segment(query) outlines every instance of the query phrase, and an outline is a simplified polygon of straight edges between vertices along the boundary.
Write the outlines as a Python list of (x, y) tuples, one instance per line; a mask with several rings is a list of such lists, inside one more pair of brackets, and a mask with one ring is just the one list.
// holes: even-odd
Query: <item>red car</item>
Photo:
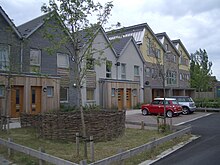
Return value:
[[(141, 107), (142, 115), (155, 114), (163, 115), (164, 113), (164, 98), (156, 98), (149, 104), (143, 104)], [(165, 112), (167, 117), (171, 118), (172, 117), (175, 115), (177, 116), (182, 113), (182, 107), (175, 98), (165, 98), (165, 104), (166, 112)]]

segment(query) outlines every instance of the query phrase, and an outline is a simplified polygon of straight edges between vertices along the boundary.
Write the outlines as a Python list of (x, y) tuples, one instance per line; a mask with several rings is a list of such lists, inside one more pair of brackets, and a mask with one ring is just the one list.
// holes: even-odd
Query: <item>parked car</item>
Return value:
[[(163, 115), (164, 113), (164, 98), (156, 98), (149, 104), (143, 104), (141, 107), (142, 115), (155, 114)], [(175, 115), (177, 116), (182, 113), (182, 106), (179, 105), (178, 101), (174, 98), (165, 98), (165, 104), (166, 112), (165, 112), (167, 117), (173, 117)]]
[(177, 101), (178, 101), (181, 106), (182, 104), (183, 112), (184, 115), (192, 113), (196, 110), (195, 102), (193, 100), (190, 96), (173, 96), (171, 97), (177, 99)]

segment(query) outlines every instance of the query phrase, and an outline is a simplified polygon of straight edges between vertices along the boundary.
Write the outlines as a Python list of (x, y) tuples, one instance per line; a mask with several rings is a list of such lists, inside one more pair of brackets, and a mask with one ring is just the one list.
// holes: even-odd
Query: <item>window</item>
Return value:
[(86, 91), (86, 96), (87, 100), (95, 100), (94, 97), (95, 99), (94, 94), (95, 89), (93, 88), (87, 88)]
[(91, 58), (89, 59), (87, 59), (86, 68), (89, 70), (94, 70), (95, 62), (94, 64), (95, 60), (96, 59)]
[(106, 76), (107, 78), (111, 78), (111, 74), (112, 62), (110, 61), (106, 61)]
[(156, 58), (160, 58), (159, 59), (161, 58), (161, 53), (160, 49), (157, 49), (156, 52)]
[(41, 50), (35, 49), (30, 49), (30, 65), (40, 66), (41, 62)]
[(69, 68), (69, 56), (67, 54), (57, 53), (57, 66), (60, 68)]
[(132, 90), (133, 96), (137, 96), (137, 89), (134, 89)]
[(151, 75), (151, 71), (149, 67), (148, 66), (145, 70), (147, 78), (148, 77), (152, 76)]
[(181, 72), (180, 75), (180, 80), (183, 80), (183, 77)]
[(0, 43), (0, 70), (8, 70), (9, 64), (9, 48), (11, 48), (7, 45), (1, 45)]
[(176, 72), (174, 71), (167, 71), (166, 75), (167, 73), (167, 84), (168, 84), (172, 85), (177, 83), (176, 76)]
[(135, 64), (134, 69), (134, 74), (135, 76), (139, 76), (139, 66), (136, 66)]
[(60, 90), (60, 102), (68, 102), (68, 88), (64, 87), (61, 87)]
[(5, 91), (5, 87), (2, 85), (0, 85), (0, 97), (4, 97)]
[(54, 93), (54, 87), (50, 86), (47, 86), (47, 96), (49, 97), (53, 97)]
[(122, 79), (126, 79), (126, 64), (123, 64), (122, 62), (121, 67), (121, 77)]
[(116, 92), (115, 88), (112, 88), (111, 91), (111, 96), (115, 96), (115, 90)]
[(169, 49), (168, 44), (165, 44), (165, 50), (168, 51)]

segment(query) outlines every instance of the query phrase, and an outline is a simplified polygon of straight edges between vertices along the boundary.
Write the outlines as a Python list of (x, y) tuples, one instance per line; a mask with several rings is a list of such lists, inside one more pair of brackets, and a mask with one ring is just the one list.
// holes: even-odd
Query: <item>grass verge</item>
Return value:
[[(13, 142), (32, 148), (37, 150), (41, 147), (49, 154), (77, 163), (81, 160), (83, 160), (83, 144), (80, 144), (80, 155), (76, 157), (76, 145), (74, 142), (47, 140), (38, 137), (35, 129), (31, 128), (20, 128), (18, 129), (14, 129), (10, 130), (10, 134), (4, 133), (4, 132), (0, 134), (0, 138), (6, 139), (10, 137), (13, 139)], [(148, 142), (155, 139), (165, 136), (166, 134), (159, 133), (155, 130), (147, 130), (129, 129), (127, 128), (124, 135), (118, 138), (111, 141), (103, 142), (98, 142), (94, 144), (95, 152), (95, 161), (111, 156), (118, 153), (119, 151), (123, 151), (139, 146)], [(138, 155), (125, 161), (125, 165), (137, 164), (147, 159), (149, 159), (157, 155), (168, 148), (181, 142), (186, 140), (191, 136), (187, 135), (186, 136), (170, 141), (164, 144), (159, 147), (157, 147), (152, 150)], [(39, 164), (37, 160), (29, 156), (16, 152), (10, 159), (18, 164), (25, 165), (32, 165)], [(5, 156), (7, 159), (7, 149), (1, 146), (0, 149), (0, 154)], [(88, 160), (90, 160), (89, 145), (88, 143)]]

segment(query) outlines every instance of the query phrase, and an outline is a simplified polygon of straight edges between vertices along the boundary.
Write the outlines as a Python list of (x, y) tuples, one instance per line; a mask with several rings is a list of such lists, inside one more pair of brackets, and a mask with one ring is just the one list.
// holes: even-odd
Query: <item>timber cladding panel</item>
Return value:
[(96, 73), (93, 71), (87, 71), (86, 76), (86, 87), (89, 88), (96, 88)]
[[(82, 135), (82, 129), (80, 113), (79, 110), (75, 112), (69, 112), (47, 113), (35, 115), (27, 114), (23, 113), (21, 116), (21, 126), (26, 127), (31, 126), (37, 128), (38, 132), (40, 136), (46, 139), (53, 139), (60, 140), (75, 141), (76, 132)], [(84, 113), (87, 135), (87, 139), (89, 136), (93, 136), (95, 141), (104, 141), (111, 140), (118, 137), (124, 133), (125, 127), (125, 111), (85, 111)]]

